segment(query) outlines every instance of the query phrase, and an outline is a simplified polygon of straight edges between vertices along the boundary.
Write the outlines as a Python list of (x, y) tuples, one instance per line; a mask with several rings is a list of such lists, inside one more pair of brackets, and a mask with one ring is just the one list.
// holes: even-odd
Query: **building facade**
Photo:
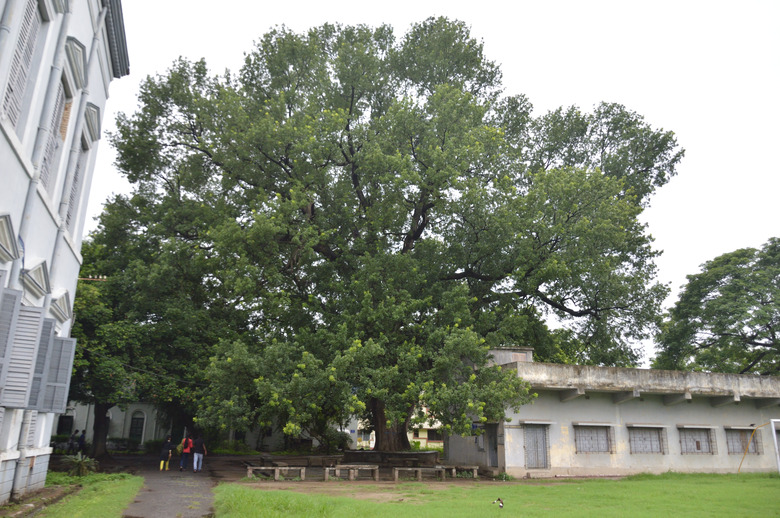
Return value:
[(69, 337), (72, 323), (72, 308), (81, 261), (80, 251), (87, 204), (110, 81), (130, 73), (120, 0), (0, 0), (0, 203), (0, 503), (43, 486), (51, 452), (49, 442), (56, 415), (65, 412), (75, 345)]
[[(115, 406), (110, 409), (105, 417), (108, 425), (107, 446), (109, 450), (127, 450), (131, 451), (142, 449), (147, 442), (152, 441), (162, 442), (170, 432), (169, 427), (164, 424), (164, 420), (159, 418), (158, 413), (152, 404), (144, 403), (130, 403), (125, 409)], [(58, 417), (57, 422), (52, 429), (52, 441), (58, 436), (59, 442), (53, 446), (64, 450), (67, 444), (65, 437), (76, 431), (86, 431), (85, 438), (88, 443), (93, 442), (94, 410), (93, 405), (70, 402), (66, 412)]]
[(780, 422), (780, 377), (533, 363), (531, 350), (494, 351), (495, 361), (527, 381), (538, 396), (534, 401), (507, 415), (509, 422), (488, 424), (473, 437), (450, 437), (445, 439), (445, 455), (449, 463), (473, 465), (519, 477), (592, 476), (626, 475), (635, 473), (772, 471), (780, 469), (777, 445)]

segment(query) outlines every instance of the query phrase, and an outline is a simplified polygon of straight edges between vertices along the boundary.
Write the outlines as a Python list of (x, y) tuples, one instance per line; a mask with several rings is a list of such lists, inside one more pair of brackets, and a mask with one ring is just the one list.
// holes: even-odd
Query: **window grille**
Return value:
[(666, 430), (663, 428), (641, 427), (628, 427), (630, 450), (631, 454), (666, 454), (668, 450), (666, 438)]
[(681, 454), (716, 454), (714, 433), (711, 429), (703, 428), (680, 428), (679, 431), (681, 450)]
[(761, 430), (755, 430), (755, 434), (753, 434), (753, 429), (726, 429), (727, 448), (729, 454), (743, 454), (747, 451), (748, 454), (763, 454), (762, 444), (760, 438)]
[(574, 425), (576, 453), (614, 453), (614, 430), (609, 426), (596, 426)]

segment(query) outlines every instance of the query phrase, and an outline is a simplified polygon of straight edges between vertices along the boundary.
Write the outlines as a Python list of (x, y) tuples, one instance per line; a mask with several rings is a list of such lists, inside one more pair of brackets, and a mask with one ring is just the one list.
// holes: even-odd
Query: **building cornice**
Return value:
[(121, 0), (103, 0), (103, 5), (108, 8), (106, 23), (106, 30), (108, 35), (108, 39), (112, 68), (113, 78), (120, 78), (129, 74), (129, 61)]
[(573, 365), (520, 362), (508, 363), (503, 367), (516, 369), (518, 376), (529, 383), (533, 389), (559, 391), (562, 402), (592, 393), (609, 393), (616, 404), (638, 398), (646, 394), (663, 395), (665, 405), (671, 405), (690, 400), (694, 397), (708, 397), (714, 406), (737, 403), (746, 399), (755, 399), (758, 406), (780, 404), (780, 377), (743, 374), (713, 373)]

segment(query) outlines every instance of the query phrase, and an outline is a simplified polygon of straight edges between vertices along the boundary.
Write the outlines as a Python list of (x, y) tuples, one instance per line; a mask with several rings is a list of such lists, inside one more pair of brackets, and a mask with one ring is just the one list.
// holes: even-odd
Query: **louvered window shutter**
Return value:
[(79, 200), (83, 178), (83, 172), (87, 154), (86, 150), (82, 146), (79, 155), (73, 176), (68, 208), (66, 216), (66, 226), (68, 230), (73, 231), (76, 217), (76, 209), (78, 208)]
[(62, 144), (60, 128), (63, 116), (65, 105), (65, 94), (63, 84), (60, 82), (58, 86), (54, 108), (50, 124), (48, 137), (41, 166), (40, 182), (49, 194), (52, 193), (54, 181), (52, 177), (55, 171), (58, 152)]
[(30, 413), (30, 423), (26, 446), (29, 448), (33, 448), (36, 447), (35, 440), (35, 436), (37, 431), (38, 421), (38, 412), (33, 409)]
[(70, 338), (54, 337), (51, 352), (44, 396), (41, 411), (59, 413), (65, 413), (69, 388), (76, 345), (76, 339)]
[(38, 33), (41, 21), (37, 0), (27, 0), (18, 42), (13, 56), (9, 73), (9, 80), (3, 102), (3, 111), (15, 127), (18, 123), (24, 98), (24, 92), (34, 56)]
[[(11, 346), (21, 304), (22, 293), (20, 291), (0, 288), (0, 388), (5, 387), (5, 383), (8, 367), (8, 357), (12, 347)], [(2, 393), (0, 393), (0, 401), (2, 398)]]
[(48, 369), (54, 335), (55, 320), (46, 318), (43, 323), (39, 344), (36, 363), (34, 371), (28, 404), (28, 408), (33, 409), (40, 409), (42, 401), (41, 399)]
[(26, 306), (21, 306), (13, 335), (10, 352), (7, 356), (8, 362), (6, 380), (0, 400), (0, 405), (12, 408), (24, 408), (28, 402), (40, 336), (44, 319), (42, 308)]

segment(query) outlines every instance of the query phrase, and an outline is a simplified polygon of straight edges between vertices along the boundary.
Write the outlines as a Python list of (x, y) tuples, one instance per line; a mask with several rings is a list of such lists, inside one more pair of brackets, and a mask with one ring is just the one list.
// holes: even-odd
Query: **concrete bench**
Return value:
[(261, 466), (247, 465), (247, 477), (253, 477), (255, 472), (273, 472), (273, 477), (274, 481), (279, 481), (282, 473), (286, 475), (291, 471), (295, 472), (297, 469), (301, 481), (305, 480), (305, 474), (306, 468), (302, 466)]
[(445, 468), (441, 467), (393, 467), (393, 480), (397, 483), (400, 472), (411, 472), (415, 474), (417, 481), (422, 481), (422, 473), (433, 473), (436, 477), (438, 479), (444, 480), (445, 476)]
[(387, 462), (392, 465), (398, 465), (406, 467), (412, 467), (417, 466), (420, 462), (418, 457), (412, 456), (404, 456), (402, 457), (388, 457)]
[(436, 467), (442, 468), (449, 472), (452, 478), (456, 478), (458, 471), (471, 471), (473, 479), (478, 479), (478, 474), (479, 466), (473, 465), (441, 465)]
[(338, 479), (343, 471), (347, 471), (348, 479), (349, 481), (356, 480), (360, 470), (366, 470), (371, 471), (371, 475), (374, 481), (379, 481), (379, 465), (374, 465), (354, 464), (348, 465), (338, 465), (331, 467), (323, 467), (324, 476), (324, 480), (328, 482), (330, 473), (332, 470)]

